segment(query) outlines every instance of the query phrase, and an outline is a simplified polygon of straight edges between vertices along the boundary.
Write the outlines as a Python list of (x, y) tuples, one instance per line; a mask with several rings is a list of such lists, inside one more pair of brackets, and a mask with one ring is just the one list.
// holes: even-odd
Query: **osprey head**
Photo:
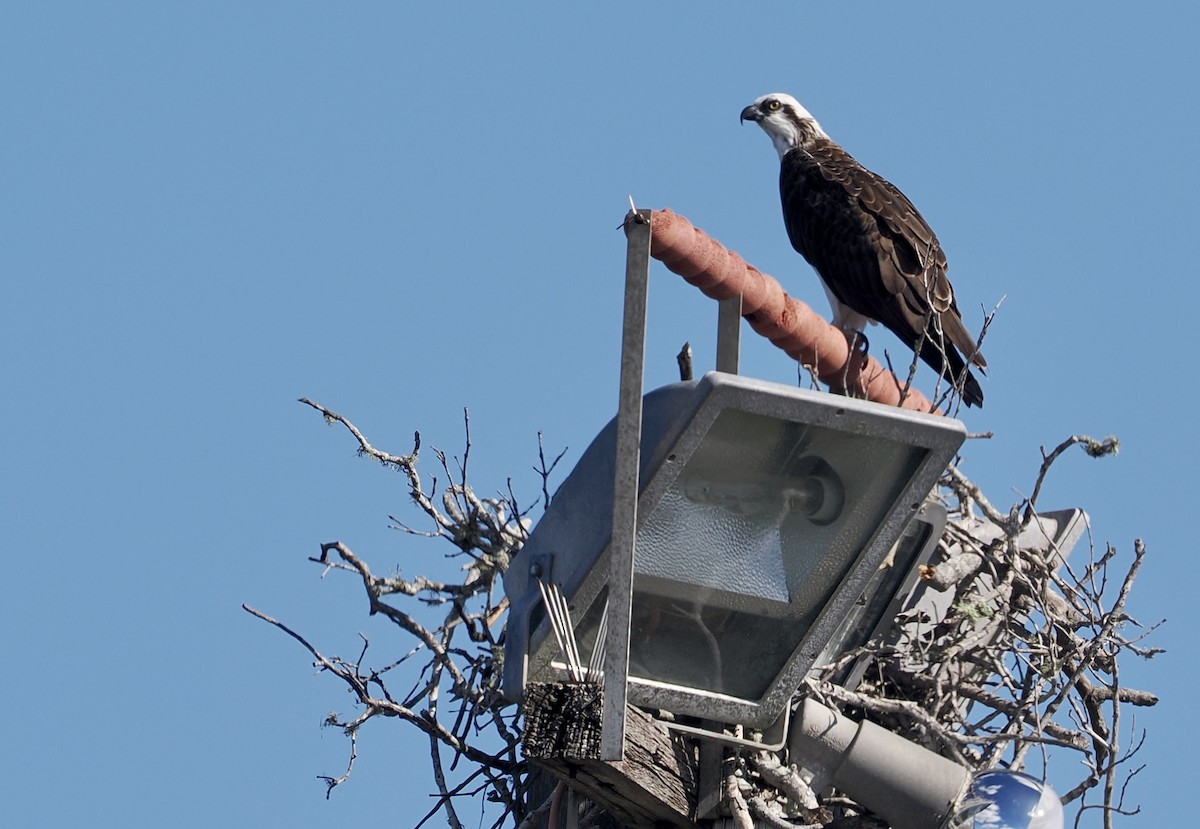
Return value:
[(741, 111), (740, 122), (755, 121), (770, 137), (781, 158), (791, 149), (809, 144), (818, 137), (828, 138), (828, 136), (809, 112), (793, 97), (785, 93), (770, 93), (759, 98)]

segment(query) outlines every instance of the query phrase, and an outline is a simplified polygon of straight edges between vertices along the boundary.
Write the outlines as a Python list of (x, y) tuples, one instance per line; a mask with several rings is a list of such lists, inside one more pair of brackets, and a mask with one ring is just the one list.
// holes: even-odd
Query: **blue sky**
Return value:
[[(360, 630), (382, 649), (399, 640), (367, 613), (357, 585), (305, 562), (321, 542), (340, 538), (378, 566), (412, 574), (446, 567), (441, 548), (387, 529), (388, 513), (416, 520), (399, 478), (355, 458), (349, 438), (294, 401), (307, 395), (353, 418), (379, 446), (406, 452), (417, 428), (429, 445), (460, 451), (463, 407), (470, 407), (476, 487), (536, 494), (536, 432), (573, 462), (615, 409), (623, 260), (619, 223), (632, 193), (639, 206), (678, 210), (824, 312), (825, 300), (812, 273), (789, 248), (778, 212), (775, 153), (757, 127), (738, 127), (738, 111), (764, 91), (790, 91), (859, 159), (900, 185), (938, 231), (968, 320), (1007, 297), (987, 341), (986, 408), (966, 414), (970, 430), (996, 434), (966, 447), (964, 468), (1002, 505), (1030, 492), (1043, 446), (1077, 432), (1121, 437), (1121, 455), (1099, 462), (1074, 453), (1060, 463), (1041, 505), (1088, 509), (1096, 543), (1151, 551), (1130, 608), (1141, 621), (1170, 620), (1153, 641), (1170, 652), (1150, 663), (1126, 665), (1124, 682), (1160, 693), (1159, 707), (1135, 712), (1149, 736), (1131, 798), (1144, 812), (1123, 825), (1182, 825), (1195, 732), (1191, 685), (1197, 567), (1186, 532), (1197, 458), (1185, 412), (1194, 411), (1192, 331), (1197, 122), (1194, 4), (1011, 4), (996, 12), (976, 4), (436, 4), (432, 3), (9, 3), (0, 15), (0, 243), (3, 430), (0, 522), (7, 549), (0, 589), (6, 719), (0, 730), (0, 787), (10, 825), (327, 825), (386, 814), (411, 825), (428, 809), (423, 740), (389, 722), (364, 733), (356, 776), (327, 803), (316, 775), (340, 770), (346, 745), (319, 722), (350, 701), (332, 678), (316, 676), (296, 644), (239, 610), (246, 601), (296, 626), (329, 652), (357, 652)], [(712, 366), (716, 306), (660, 267), (653, 273), (647, 387), (673, 381), (679, 344), (691, 340), (701, 369)], [(744, 373), (792, 383), (796, 369), (780, 351), (746, 335)]]

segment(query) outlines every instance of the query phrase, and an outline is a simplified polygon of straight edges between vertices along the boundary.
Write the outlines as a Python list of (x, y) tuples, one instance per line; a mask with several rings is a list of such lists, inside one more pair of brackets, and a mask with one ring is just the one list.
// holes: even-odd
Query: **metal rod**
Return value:
[(783, 718), (783, 726), (777, 736), (779, 742), (769, 743), (745, 739), (731, 736), (705, 728), (685, 725), (660, 719), (659, 722), (669, 730), (677, 731), (701, 738), (741, 748), (748, 748), (771, 752), (780, 751), (788, 742), (788, 726), (791, 714), (791, 708), (790, 704), (785, 708)]
[(716, 371), (734, 374), (739, 374), (740, 352), (740, 326), (742, 314), (742, 295), (720, 301), (718, 317)]
[(553, 585), (551, 599), (557, 604), (559, 617), (569, 651), (568, 656), (573, 678), (578, 682), (584, 682), (582, 662), (579, 655), (577, 642), (568, 604), (557, 585)]
[(578, 829), (579, 825), (579, 799), (576, 790), (572, 787), (568, 787), (566, 794), (566, 802), (565, 829)]
[(651, 230), (651, 210), (630, 211), (625, 220), (627, 243), (626, 281), (614, 482), (614, 492), (608, 592), (609, 614), (605, 651), (601, 759), (609, 762), (623, 760), (633, 581), (633, 569), (639, 481), (640, 447)]
[(537, 582), (555, 639), (567, 665), (568, 672), (572, 680), (580, 683), (585, 680), (582, 663), (579, 654), (573, 625), (570, 617), (569, 606), (557, 585), (552, 582), (549, 586), (539, 577)]
[(603, 609), (587, 671), (588, 681), (598, 683), (602, 672), (606, 640), (608, 620), (608, 602), (606, 601)]
[(537, 582), (543, 601), (552, 632), (568, 666), (568, 670), (574, 679), (573, 663), (569, 652), (563, 638), (561, 630), (561, 623), (557, 616), (558, 610), (548, 593), (545, 583), (539, 578)]

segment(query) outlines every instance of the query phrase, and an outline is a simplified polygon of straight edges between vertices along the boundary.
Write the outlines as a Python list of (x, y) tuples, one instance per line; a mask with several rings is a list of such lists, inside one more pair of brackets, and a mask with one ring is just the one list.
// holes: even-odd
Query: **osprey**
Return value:
[(760, 97), (741, 112), (740, 121), (756, 121), (771, 139), (781, 158), (780, 187), (785, 224), (792, 246), (817, 270), (833, 308), (835, 326), (861, 333), (867, 322), (881, 322), (910, 347), (920, 348), (920, 358), (955, 384), (967, 406), (983, 404), (983, 392), (965, 362), (986, 369), (986, 361), (965, 326), (946, 275), (947, 260), (935, 234), (907, 197), (894, 185), (861, 165), (825, 133), (814, 117), (789, 94), (774, 93)]

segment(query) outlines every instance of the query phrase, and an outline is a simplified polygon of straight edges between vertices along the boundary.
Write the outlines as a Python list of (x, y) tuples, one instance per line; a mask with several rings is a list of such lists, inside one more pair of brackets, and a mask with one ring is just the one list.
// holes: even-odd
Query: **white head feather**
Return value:
[(742, 111), (742, 120), (755, 120), (772, 141), (781, 158), (789, 151), (817, 137), (828, 139), (828, 135), (810, 113), (792, 96), (785, 93), (771, 93), (760, 97)]

